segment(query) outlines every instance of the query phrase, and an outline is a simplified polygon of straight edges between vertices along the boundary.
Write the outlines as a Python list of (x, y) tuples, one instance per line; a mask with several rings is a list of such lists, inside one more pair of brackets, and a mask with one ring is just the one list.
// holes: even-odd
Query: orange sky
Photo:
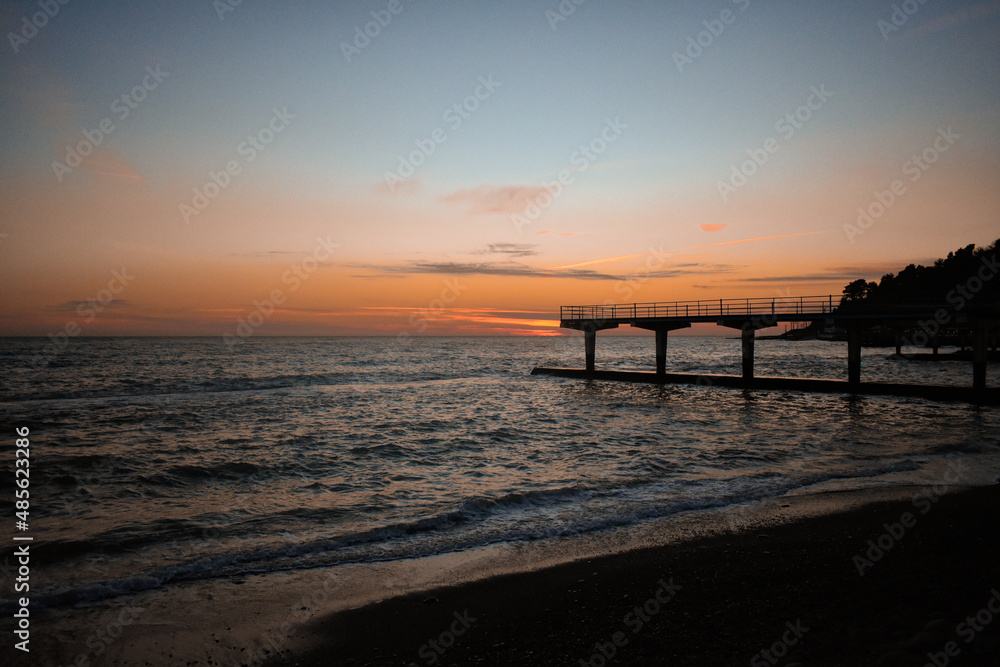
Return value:
[[(846, 283), (937, 258), (962, 245), (991, 243), (1000, 228), (1000, 142), (997, 67), (999, 9), (974, 3), (923, 7), (905, 29), (886, 36), (877, 28), (885, 9), (858, 1), (837, 6), (810, 1), (778, 13), (754, 3), (737, 3), (737, 23), (690, 64), (679, 68), (673, 55), (703, 28), (704, 4), (692, 2), (630, 9), (590, 5), (553, 29), (538, 10), (411, 6), (357, 58), (345, 59), (336, 44), (366, 13), (344, 2), (289, 8), (281, 20), (247, 2), (221, 24), (207, 2), (201, 15), (166, 8), (154, 23), (100, 6), (71, 7), (0, 64), (0, 212), (0, 335), (49, 335), (72, 329), (79, 335), (448, 335), (557, 333), (559, 305), (838, 294)], [(55, 169), (75, 149), (90, 153), (72, 170)], [(0, 8), (0, 25), (18, 25), (18, 8)], [(882, 210), (869, 225), (858, 228), (859, 210)], [(109, 47), (87, 37), (100, 27)]]

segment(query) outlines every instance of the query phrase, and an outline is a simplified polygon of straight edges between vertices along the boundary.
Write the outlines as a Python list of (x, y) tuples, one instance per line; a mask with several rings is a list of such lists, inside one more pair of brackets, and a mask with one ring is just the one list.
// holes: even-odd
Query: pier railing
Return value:
[(560, 312), (562, 321), (583, 320), (617, 320), (698, 317), (746, 317), (775, 315), (832, 314), (840, 304), (841, 296), (826, 295), (817, 296), (729, 299), (596, 305), (562, 306)]

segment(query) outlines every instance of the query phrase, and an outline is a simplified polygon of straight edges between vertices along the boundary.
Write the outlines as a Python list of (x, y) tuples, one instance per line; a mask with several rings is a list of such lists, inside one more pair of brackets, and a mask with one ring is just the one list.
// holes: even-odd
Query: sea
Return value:
[[(30, 429), (30, 534), (33, 612), (68, 608), (193, 582), (455, 554), (493, 545), (536, 543), (605, 534), (680, 514), (712, 512), (774, 497), (865, 488), (941, 484), (946, 471), (960, 471), (962, 485), (994, 484), (1000, 475), (1000, 408), (924, 399), (604, 382), (529, 375), (534, 366), (582, 366), (582, 336), (549, 337), (439, 338), (251, 338), (232, 348), (220, 338), (75, 338), (62, 348), (45, 339), (7, 338), (0, 347), (0, 432), (5, 453), (0, 490), (6, 520), (14, 527), (15, 427)], [(844, 379), (848, 363), (844, 342), (760, 340), (757, 345), (757, 375)], [(864, 349), (863, 379), (969, 386), (972, 372), (969, 362), (890, 360), (891, 348)], [(667, 369), (680, 372), (740, 374), (740, 342), (723, 337), (670, 337)], [(598, 336), (597, 361), (599, 368), (654, 370), (652, 337)], [(3, 580), (12, 577), (13, 546), (3, 545)]]

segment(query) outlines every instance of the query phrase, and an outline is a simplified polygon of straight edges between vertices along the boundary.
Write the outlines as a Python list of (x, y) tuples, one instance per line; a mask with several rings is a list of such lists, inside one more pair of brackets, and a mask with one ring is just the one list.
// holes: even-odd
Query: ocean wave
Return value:
[[(42, 609), (89, 603), (103, 599), (155, 589), (170, 583), (368, 562), (414, 558), (497, 544), (556, 538), (624, 527), (689, 511), (718, 509), (781, 495), (793, 490), (851, 474), (810, 474), (797, 479), (775, 477), (768, 483), (738, 477), (723, 483), (700, 480), (700, 493), (653, 501), (649, 493), (602, 492), (582, 485), (541, 489), (470, 498), (455, 508), (425, 517), (378, 526), (331, 537), (248, 550), (219, 553), (159, 568), (143, 574), (40, 591), (32, 600)], [(143, 547), (154, 533), (158, 541), (188, 537), (201, 529), (189, 522), (165, 522), (158, 526), (136, 526), (127, 531), (116, 531), (89, 541), (61, 541), (51, 544), (51, 552), (61, 554), (61, 558), (94, 554), (103, 543), (109, 552)], [(617, 495), (618, 509), (598, 514), (587, 510), (588, 501), (597, 497)], [(895, 471), (914, 469), (915, 462), (901, 461), (862, 473), (870, 477)], [(553, 520), (544, 510), (560, 509), (561, 520)], [(519, 522), (498, 515), (522, 513)], [(313, 511), (301, 515), (315, 521), (321, 520)], [(543, 510), (532, 522), (530, 513)], [(0, 614), (7, 609), (0, 603)]]
[(273, 390), (349, 384), (357, 381), (357, 375), (349, 372), (336, 373), (287, 374), (264, 376), (244, 376), (213, 378), (185, 378), (169, 381), (158, 380), (145, 382), (134, 378), (123, 378), (114, 383), (109, 382), (99, 387), (85, 387), (70, 386), (57, 390), (46, 390), (44, 385), (29, 385), (26, 391), (0, 393), (0, 403), (16, 403), (46, 401), (68, 401), (82, 399), (115, 399), (166, 396), (180, 394), (218, 393)]

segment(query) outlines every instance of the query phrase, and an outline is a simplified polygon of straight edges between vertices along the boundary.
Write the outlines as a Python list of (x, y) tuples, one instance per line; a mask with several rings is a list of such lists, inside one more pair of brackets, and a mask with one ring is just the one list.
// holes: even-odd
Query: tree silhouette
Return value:
[(1000, 250), (1000, 238), (989, 246), (978, 248), (973, 244), (962, 247), (935, 261), (932, 266), (910, 264), (897, 274), (891, 273), (885, 274), (878, 283), (857, 279), (845, 286), (840, 306), (842, 310), (875, 309), (911, 306), (948, 305), (954, 308), (971, 306), (1000, 305), (1000, 278), (997, 274), (996, 256)]

